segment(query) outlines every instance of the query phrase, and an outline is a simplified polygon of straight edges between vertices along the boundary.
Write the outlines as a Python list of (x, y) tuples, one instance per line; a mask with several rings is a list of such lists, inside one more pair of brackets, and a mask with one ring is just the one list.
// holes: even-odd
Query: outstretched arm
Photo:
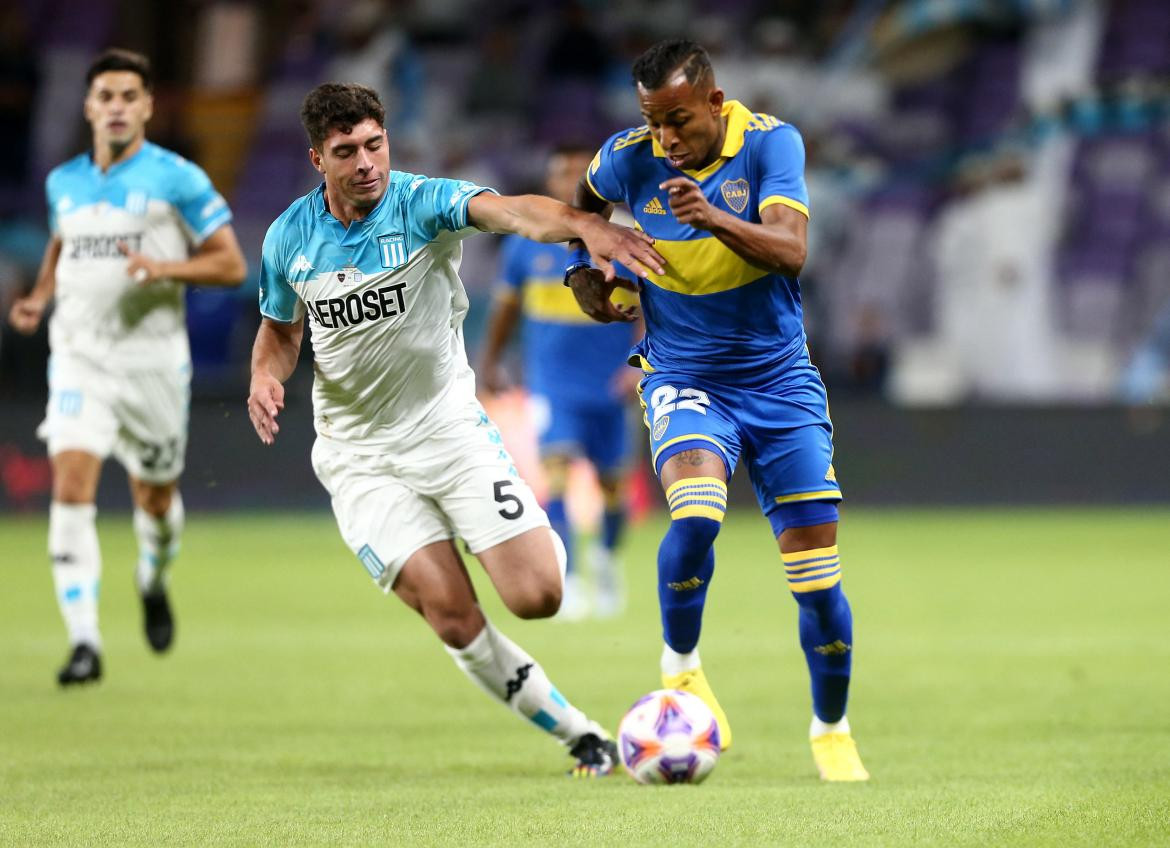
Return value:
[(535, 195), (504, 196), (481, 192), (468, 202), (468, 221), (478, 229), (499, 233), (514, 233), (540, 242), (561, 242), (576, 238), (581, 239), (607, 277), (612, 278), (614, 274), (612, 262), (617, 261), (631, 268), (643, 271), (648, 268), (662, 274), (665, 261), (652, 247), (653, 239), (641, 232), (611, 224), (598, 215), (573, 208), (552, 198)]
[(30, 335), (35, 332), (55, 291), (56, 267), (62, 245), (60, 237), (54, 235), (46, 246), (34, 286), (26, 296), (17, 299), (12, 305), (9, 316), (10, 323), (20, 333)]
[(160, 279), (173, 279), (197, 285), (238, 286), (247, 275), (247, 266), (234, 231), (230, 225), (224, 225), (207, 237), (191, 257), (185, 260), (171, 261), (156, 260), (130, 250), (124, 243), (119, 245), (119, 249), (128, 260), (127, 273), (138, 283), (147, 284)]
[(284, 408), (284, 391), (283, 382), (291, 376), (298, 360), (304, 325), (304, 318), (292, 323), (283, 323), (264, 317), (261, 322), (253, 347), (251, 368), (252, 373), (248, 407), (249, 416), (260, 439), (266, 445), (272, 445), (279, 428), (276, 420), (279, 412)]

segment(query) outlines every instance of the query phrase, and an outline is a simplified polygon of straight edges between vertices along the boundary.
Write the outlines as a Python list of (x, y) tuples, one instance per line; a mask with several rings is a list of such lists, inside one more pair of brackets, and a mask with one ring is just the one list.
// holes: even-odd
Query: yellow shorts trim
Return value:
[(774, 498), (775, 503), (779, 504), (812, 500), (834, 500), (838, 501), (843, 498), (839, 489), (819, 491), (793, 494), (781, 496)]

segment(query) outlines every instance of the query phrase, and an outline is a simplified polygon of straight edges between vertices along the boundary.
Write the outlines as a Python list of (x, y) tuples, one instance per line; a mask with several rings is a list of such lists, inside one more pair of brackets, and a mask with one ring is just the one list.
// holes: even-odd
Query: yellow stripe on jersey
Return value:
[(811, 500), (841, 500), (842, 496), (839, 489), (826, 490), (793, 494), (775, 497), (774, 501), (779, 504), (806, 501)]
[(794, 199), (778, 195), (772, 195), (762, 200), (759, 205), (759, 211), (761, 212), (766, 208), (773, 205), (781, 204), (794, 209), (804, 214), (806, 218), (810, 217), (808, 207), (803, 203)]
[(771, 273), (749, 263), (717, 238), (710, 236), (684, 241), (674, 241), (656, 238), (653, 246), (666, 260), (666, 274), (647, 273), (646, 279), (663, 289), (689, 295), (700, 295), (732, 290), (759, 280)]
[[(523, 307), (525, 316), (535, 320), (577, 324), (591, 324), (596, 323), (582, 312), (570, 288), (564, 286), (559, 278), (532, 279), (523, 287)], [(614, 303), (625, 306), (638, 305), (638, 294), (622, 288), (615, 288), (612, 298)]]

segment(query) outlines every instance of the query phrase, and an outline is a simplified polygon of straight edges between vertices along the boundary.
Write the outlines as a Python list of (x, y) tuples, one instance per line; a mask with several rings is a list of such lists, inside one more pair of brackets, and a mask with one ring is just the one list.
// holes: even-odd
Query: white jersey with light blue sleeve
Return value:
[(102, 171), (86, 153), (56, 167), (45, 181), (51, 232), (62, 240), (56, 271), (56, 305), (49, 325), (52, 350), (80, 356), (117, 370), (167, 369), (189, 363), (182, 281), (173, 280), (141, 285), (127, 276), (127, 260), (119, 250), (119, 243), (158, 261), (184, 260), (211, 234), (231, 221), (230, 209), (200, 167), (159, 146), (146, 141), (135, 155)]
[(345, 227), (326, 209), (324, 185), (296, 201), (271, 225), (264, 242), (260, 284), (260, 312), (268, 319), (287, 323), (309, 318), (315, 362), (313, 398), (317, 434), (356, 452), (380, 453), (404, 442), (414, 442), (449, 418), (465, 413), (474, 396), (474, 379), (464, 348), (461, 325), (469, 304), (458, 271), (462, 253), (461, 239), (476, 230), (468, 226), (468, 203), (475, 194), (494, 190), (463, 181), (436, 179), (391, 170), (385, 195), (368, 216)]

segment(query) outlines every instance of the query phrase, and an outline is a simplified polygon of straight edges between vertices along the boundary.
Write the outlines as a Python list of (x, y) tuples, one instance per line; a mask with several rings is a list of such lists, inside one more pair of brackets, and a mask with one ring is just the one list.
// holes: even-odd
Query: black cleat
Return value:
[(174, 636), (174, 621), (165, 590), (155, 593), (142, 595), (145, 634), (148, 642), (153, 650), (158, 653), (164, 652), (171, 646)]
[(102, 673), (100, 654), (89, 644), (82, 643), (75, 646), (68, 661), (59, 671), (57, 677), (58, 683), (62, 686), (100, 681)]
[(613, 772), (618, 762), (618, 750), (615, 742), (610, 739), (604, 739), (591, 731), (582, 735), (569, 751), (570, 755), (578, 761), (567, 775), (573, 778), (594, 778), (607, 776)]

